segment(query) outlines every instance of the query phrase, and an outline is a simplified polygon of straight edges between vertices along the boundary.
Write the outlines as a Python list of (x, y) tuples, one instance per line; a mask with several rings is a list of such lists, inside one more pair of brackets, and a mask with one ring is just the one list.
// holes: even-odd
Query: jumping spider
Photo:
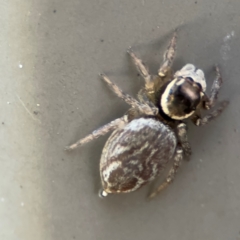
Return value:
[(137, 190), (147, 183), (155, 179), (168, 162), (173, 158), (173, 164), (165, 180), (149, 197), (152, 198), (165, 188), (172, 182), (179, 167), (184, 157), (187, 161), (191, 154), (191, 148), (188, 141), (187, 134), (187, 127), (183, 120), (191, 119), (194, 124), (198, 126), (202, 126), (214, 119), (224, 110), (228, 103), (227, 101), (222, 101), (217, 109), (202, 117), (200, 113), (202, 109), (209, 110), (214, 106), (222, 83), (221, 75), (218, 66), (215, 67), (216, 73), (216, 78), (213, 83), (209, 98), (206, 94), (206, 83), (204, 72), (191, 64), (187, 64), (180, 70), (172, 74), (171, 68), (175, 55), (177, 34), (176, 30), (163, 57), (163, 63), (158, 71), (158, 75), (151, 75), (141, 59), (138, 58), (130, 48), (128, 52), (138, 71), (145, 81), (145, 86), (138, 92), (138, 100), (125, 93), (105, 75), (101, 73), (101, 78), (106, 82), (113, 92), (131, 106), (125, 115), (106, 124), (67, 148), (68, 150), (72, 150), (113, 130), (103, 149), (100, 164), (100, 172), (103, 189), (99, 195), (104, 197), (111, 193), (125, 193)]

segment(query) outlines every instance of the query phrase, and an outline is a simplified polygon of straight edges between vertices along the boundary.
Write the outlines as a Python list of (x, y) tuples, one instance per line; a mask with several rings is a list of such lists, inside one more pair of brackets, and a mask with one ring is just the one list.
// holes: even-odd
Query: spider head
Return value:
[(160, 102), (161, 107), (164, 113), (165, 114), (172, 119), (177, 120), (181, 120), (185, 119), (189, 117), (193, 114), (200, 103), (206, 89), (206, 81), (202, 70), (198, 69), (192, 64), (187, 64), (180, 70), (175, 73), (174, 78), (171, 82), (169, 82), (161, 97)]

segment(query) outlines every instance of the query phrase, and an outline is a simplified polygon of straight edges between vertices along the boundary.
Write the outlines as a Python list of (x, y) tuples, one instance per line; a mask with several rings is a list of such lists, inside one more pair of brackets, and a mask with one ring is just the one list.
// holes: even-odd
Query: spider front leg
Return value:
[(128, 123), (128, 116), (126, 115), (122, 117), (114, 120), (107, 124), (95, 130), (91, 133), (85, 137), (81, 139), (75, 143), (65, 148), (67, 151), (73, 150), (97, 138), (106, 134), (110, 131), (112, 131), (123, 126)]
[(161, 77), (165, 77), (167, 75), (171, 68), (175, 55), (176, 49), (177, 31), (176, 29), (175, 31), (167, 49), (165, 53), (164, 54), (163, 59), (163, 63), (160, 67), (158, 71), (158, 75)]
[(140, 75), (144, 78), (146, 85), (149, 84), (150, 84), (152, 77), (150, 74), (148, 69), (140, 58), (137, 57), (132, 50), (131, 47), (127, 50), (127, 52), (131, 57)]
[(158, 194), (164, 189), (170, 185), (173, 181), (178, 170), (181, 165), (183, 159), (185, 154), (185, 156), (188, 161), (191, 154), (191, 148), (187, 138), (187, 127), (185, 123), (179, 123), (177, 127), (177, 135), (180, 147), (179, 145), (177, 148), (174, 156), (174, 160), (173, 165), (170, 170), (165, 180), (155, 191), (151, 193), (149, 197), (150, 199), (154, 197)]
[(116, 84), (112, 83), (108, 77), (106, 75), (102, 74), (100, 75), (105, 82), (106, 82), (111, 89), (118, 97), (122, 99), (128, 104), (132, 107), (137, 109), (141, 111), (143, 113), (147, 115), (149, 115), (156, 116), (158, 113), (158, 109), (159, 108), (148, 105), (148, 103), (141, 103), (129, 95), (123, 92)]
[[(222, 77), (219, 69), (217, 65), (215, 68), (217, 75), (217, 76), (213, 83), (211, 90), (210, 97), (205, 96), (205, 100), (203, 102), (203, 109), (204, 107), (207, 111), (208, 110), (212, 109), (216, 102), (218, 95), (220, 89), (222, 84)], [(223, 111), (229, 103), (228, 101), (221, 101), (219, 107), (203, 117), (200, 116), (200, 114), (195, 114), (192, 119), (193, 123), (198, 126), (202, 126), (205, 125), (219, 116)]]
[(197, 126), (203, 126), (207, 124), (219, 116), (224, 110), (228, 105), (230, 103), (227, 101), (223, 101), (221, 102), (219, 107), (203, 117), (202, 117), (199, 115), (194, 115), (192, 119), (192, 122)]
[(205, 103), (205, 106), (203, 106), (207, 109), (211, 109), (214, 106), (218, 96), (219, 91), (221, 87), (223, 81), (222, 78), (219, 67), (216, 64), (215, 68), (216, 74), (217, 75), (213, 83), (211, 90), (210, 96)]

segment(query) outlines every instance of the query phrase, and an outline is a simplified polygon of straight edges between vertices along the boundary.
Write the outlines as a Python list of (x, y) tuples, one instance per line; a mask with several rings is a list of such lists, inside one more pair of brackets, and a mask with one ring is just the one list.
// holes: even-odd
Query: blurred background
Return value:
[[(2, 0), (0, 11), (1, 28), (0, 33), (0, 139), (1, 143), (0, 170), (0, 240), (59, 240), (74, 239), (89, 240), (122, 239), (153, 240), (161, 239), (180, 240), (207, 239), (212, 240), (227, 239), (236, 240), (240, 239), (240, 111), (240, 85), (239, 76), (240, 46), (240, 0), (191, 0), (167, 0), (114, 1), (100, 0), (57, 0)], [(126, 49), (131, 45), (136, 54), (146, 62), (152, 73), (156, 72), (162, 59), (162, 55), (176, 27), (180, 27), (177, 45), (177, 57), (173, 67), (175, 71), (187, 63), (192, 63), (204, 70), (210, 87), (215, 76), (213, 69), (214, 64), (218, 63), (221, 69), (224, 81), (219, 99), (229, 99), (231, 103), (225, 112), (214, 122), (203, 128), (198, 128), (189, 123), (189, 137), (194, 152), (190, 162), (185, 162), (175, 179), (174, 183), (151, 202), (146, 202), (146, 196), (161, 180), (134, 193), (110, 196), (105, 199), (100, 199), (97, 194), (100, 187), (99, 166), (99, 158), (107, 136), (101, 138), (71, 153), (64, 152), (64, 147), (84, 136), (100, 126), (122, 115), (129, 107), (113, 94), (98, 77), (99, 72), (104, 72), (125, 91), (134, 96), (143, 83), (126, 53)]]

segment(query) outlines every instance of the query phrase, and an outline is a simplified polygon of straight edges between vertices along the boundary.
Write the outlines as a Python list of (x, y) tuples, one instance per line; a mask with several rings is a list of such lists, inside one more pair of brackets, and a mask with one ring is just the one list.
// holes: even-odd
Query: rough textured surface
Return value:
[[(240, 240), (240, 111), (239, 107), (240, 97), (239, 65), (240, 59), (240, 27), (240, 0), (199, 0), (139, 1), (75, 0), (65, 1), (47, 0), (9, 1), (1, 0), (0, 17), (1, 26), (0, 37), (0, 94), (1, 98), (0, 113), (1, 166), (0, 171), (0, 240), (56, 240), (76, 239), (87, 240), (124, 239), (153, 240), (157, 239), (180, 240), (205, 239), (213, 240), (226, 239)], [(102, 201), (97, 195), (100, 186), (99, 161), (102, 149), (107, 138), (103, 137), (70, 154), (63, 151), (65, 146), (84, 136), (94, 129), (122, 115), (129, 107), (111, 93), (98, 77), (98, 72), (105, 72), (111, 79), (130, 94), (136, 94), (144, 82), (138, 76), (125, 51), (129, 46), (147, 62), (151, 71), (156, 72), (160, 60), (173, 31), (182, 22), (179, 33), (177, 59), (174, 64), (174, 70), (180, 69), (185, 63), (192, 63), (205, 71), (207, 81), (210, 86), (215, 76), (213, 65), (218, 62), (223, 75), (224, 84), (220, 95), (221, 99), (228, 98), (231, 102), (227, 110), (216, 122), (201, 128), (190, 125), (189, 134), (193, 149), (193, 154), (191, 162), (183, 164), (173, 184), (152, 202), (146, 202), (146, 196), (149, 191), (147, 186), (137, 192), (120, 196), (110, 196)]]

